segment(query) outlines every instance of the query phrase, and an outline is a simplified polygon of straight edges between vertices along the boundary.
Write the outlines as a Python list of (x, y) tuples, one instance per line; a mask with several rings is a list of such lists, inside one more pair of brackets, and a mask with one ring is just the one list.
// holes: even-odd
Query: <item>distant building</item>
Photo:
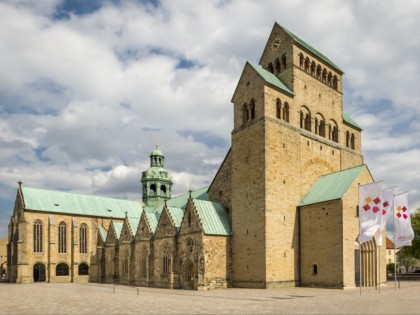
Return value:
[(8, 238), (7, 236), (1, 239), (0, 240), (0, 279), (1, 279), (7, 276), (7, 250)]
[[(377, 261), (378, 253), (375, 239), (360, 246), (357, 242), (359, 227), (358, 213), (370, 209), (358, 209), (358, 185), (372, 182), (373, 178), (363, 160), (361, 149), (361, 128), (343, 109), (343, 71), (327, 57), (279, 24), (275, 23), (258, 65), (251, 62), (246, 63), (232, 98), (234, 118), (230, 149), (209, 187), (172, 198), (172, 178), (164, 166), (164, 155), (157, 147), (150, 155), (150, 168), (142, 173), (142, 202), (129, 201), (31, 188), (19, 185), (14, 212), (9, 225), (9, 278), (11, 282), (47, 281), (52, 282), (89, 281), (173, 288), (203, 289), (233, 287), (267, 288), (293, 286), (356, 287), (360, 278), (363, 286), (376, 286), (378, 279)], [(386, 263), (386, 247), (381, 247), (381, 265)], [(386, 280), (384, 267), (380, 278)]]
[[(395, 263), (395, 255), (396, 255), (394, 243), (387, 237), (386, 240), (386, 258), (387, 264)], [(398, 253), (398, 250), (397, 251)]]

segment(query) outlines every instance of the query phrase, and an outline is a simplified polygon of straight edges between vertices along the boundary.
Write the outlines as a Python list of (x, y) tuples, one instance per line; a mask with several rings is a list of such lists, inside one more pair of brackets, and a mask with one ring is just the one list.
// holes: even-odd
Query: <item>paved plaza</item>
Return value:
[(420, 282), (409, 281), (401, 283), (401, 288), (395, 291), (393, 283), (381, 288), (381, 294), (374, 288), (363, 289), (361, 297), (359, 289), (342, 290), (309, 288), (294, 288), (261, 290), (255, 289), (233, 289), (206, 291), (197, 291), (175, 290), (124, 286), (120, 285), (115, 286), (115, 294), (113, 285), (97, 284), (49, 284), (45, 283), (27, 284), (16, 284), (0, 283), (0, 294), (1, 298), (0, 309), (0, 314), (420, 314)]

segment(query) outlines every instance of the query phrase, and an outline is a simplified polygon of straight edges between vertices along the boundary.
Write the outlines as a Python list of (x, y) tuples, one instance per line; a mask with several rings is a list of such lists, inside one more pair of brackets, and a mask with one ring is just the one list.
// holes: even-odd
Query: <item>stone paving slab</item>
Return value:
[(420, 282), (401, 282), (401, 287), (395, 291), (393, 282), (381, 289), (381, 294), (374, 288), (362, 288), (362, 296), (359, 289), (351, 289), (345, 290), (310, 288), (260, 289), (233, 289), (201, 291), (173, 290), (116, 285), (114, 294), (114, 286), (107, 284), (76, 284), (72, 283), (58, 284), (39, 283), (31, 284), (16, 284), (0, 283), (0, 314), (420, 314)]

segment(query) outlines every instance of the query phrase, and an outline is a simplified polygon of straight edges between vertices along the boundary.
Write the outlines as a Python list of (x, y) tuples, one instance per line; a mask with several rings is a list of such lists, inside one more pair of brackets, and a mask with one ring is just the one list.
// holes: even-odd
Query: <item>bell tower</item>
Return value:
[(156, 206), (162, 202), (171, 198), (172, 178), (168, 171), (164, 167), (164, 157), (163, 153), (159, 150), (159, 146), (157, 144), (156, 147), (151, 153), (150, 156), (150, 166), (147, 170), (142, 172), (142, 177), (141, 179), (143, 195), (142, 199), (144, 203), (148, 206)]

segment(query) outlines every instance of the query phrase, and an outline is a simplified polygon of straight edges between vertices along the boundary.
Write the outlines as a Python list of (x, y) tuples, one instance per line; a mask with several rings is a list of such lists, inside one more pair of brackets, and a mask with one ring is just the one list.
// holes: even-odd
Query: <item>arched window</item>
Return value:
[(300, 65), (300, 69), (303, 69), (304, 67), (304, 57), (302, 53), (300, 53), (299, 57)]
[(56, 276), (68, 276), (69, 274), (69, 269), (68, 265), (64, 263), (61, 263), (56, 266)]
[(328, 80), (327, 78), (328, 86), (332, 87), (332, 74), (330, 71), (328, 74)]
[(312, 275), (317, 275), (318, 271), (317, 270), (317, 264), (313, 264), (312, 267)]
[(276, 58), (275, 63), (275, 68), (277, 73), (281, 72), (281, 64), (279, 58)]
[(283, 54), (282, 57), (282, 70), (286, 69), (287, 62), (286, 55), (287, 54)]
[(289, 104), (286, 102), (283, 107), (283, 120), (287, 122), (289, 122)]
[(346, 147), (349, 147), (350, 145), (350, 135), (349, 131), (346, 131)]
[(34, 249), (34, 253), (42, 253), (42, 244), (43, 238), (42, 223), (40, 220), (36, 220), (33, 227), (34, 246), (33, 251)]
[(156, 195), (157, 189), (155, 184), (151, 184), (150, 187), (150, 194), (152, 195)]
[(309, 73), (310, 67), (310, 61), (309, 57), (306, 57), (305, 62), (305, 72)]
[(338, 88), (338, 80), (336, 75), (334, 75), (333, 80), (333, 88), (337, 90)]
[(305, 117), (305, 128), (306, 130), (311, 131), (311, 117), (310, 113), (307, 113)]
[(81, 275), (89, 275), (89, 266), (85, 263), (83, 263), (78, 266), (78, 274)]
[(66, 242), (67, 238), (66, 231), (66, 223), (62, 221), (59, 223), (58, 230), (58, 253), (66, 253)]
[(322, 70), (320, 65), (317, 66), (316, 74), (316, 78), (320, 80), (321, 80), (321, 76)]
[(325, 83), (326, 83), (327, 77), (327, 72), (326, 68), (324, 68), (322, 74), (322, 82)]
[(253, 99), (252, 99), (250, 103), (250, 119), (254, 119), (255, 117), (255, 103)]
[(353, 149), (354, 151), (355, 147), (355, 137), (354, 133), (351, 134), (350, 145), (351, 149)]
[(316, 65), (315, 61), (312, 61), (311, 66), (311, 75), (315, 77), (316, 75)]
[(160, 190), (161, 195), (166, 195), (166, 186), (165, 185), (161, 185)]
[(242, 123), (244, 124), (249, 120), (249, 116), (248, 111), (247, 104), (244, 104), (242, 107)]
[(276, 118), (280, 119), (281, 117), (281, 103), (280, 99), (277, 99), (276, 104)]
[(323, 116), (319, 113), (317, 113), (315, 117), (315, 133), (323, 137), (325, 137), (325, 120)]
[(301, 110), (300, 112), (300, 128), (303, 128), (304, 126), (304, 114)]
[(171, 260), (171, 256), (168, 248), (165, 248), (163, 258), (163, 273), (168, 273), (170, 272)]
[(268, 65), (268, 71), (274, 74), (274, 68), (272, 63), (270, 62)]
[(80, 227), (79, 240), (79, 244), (80, 244), (79, 248), (79, 252), (83, 254), (86, 254), (87, 252), (87, 226), (84, 222)]
[(338, 142), (338, 132), (337, 123), (336, 125), (335, 121), (331, 120), (329, 124), (329, 137), (328, 135), (329, 140), (331, 140), (335, 142)]

